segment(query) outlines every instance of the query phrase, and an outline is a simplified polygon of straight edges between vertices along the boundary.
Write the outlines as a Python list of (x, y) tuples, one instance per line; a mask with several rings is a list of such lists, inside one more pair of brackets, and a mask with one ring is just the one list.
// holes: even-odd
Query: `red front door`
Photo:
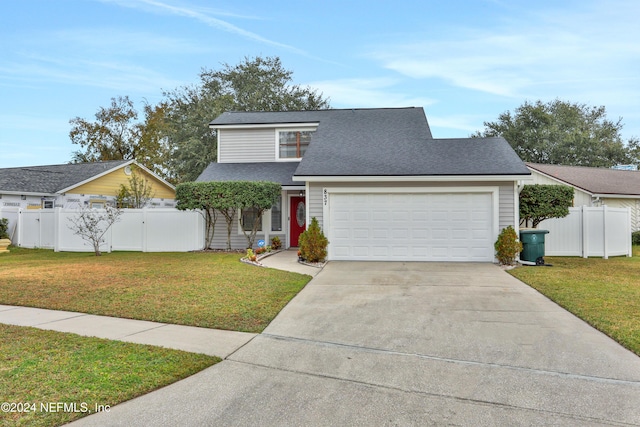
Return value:
[(300, 234), (306, 229), (306, 216), (305, 197), (290, 197), (290, 246), (295, 247), (299, 246), (299, 242), (298, 242)]

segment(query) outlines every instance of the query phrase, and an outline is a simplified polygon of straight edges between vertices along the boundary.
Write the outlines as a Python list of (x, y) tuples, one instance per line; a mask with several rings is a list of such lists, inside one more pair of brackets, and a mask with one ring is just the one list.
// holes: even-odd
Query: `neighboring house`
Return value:
[(0, 208), (15, 207), (26, 209), (48, 209), (56, 207), (72, 208), (80, 206), (103, 207), (107, 204), (114, 205), (121, 183), (128, 187), (133, 165), (151, 183), (154, 197), (147, 207), (175, 207), (175, 187), (133, 160), (121, 160), (100, 162), (8, 168), (0, 169)]
[(640, 230), (640, 172), (636, 171), (589, 167), (526, 163), (532, 173), (533, 183), (538, 184), (558, 184), (574, 187), (574, 206), (605, 206), (620, 208), (631, 208), (631, 226), (633, 231)]
[[(494, 244), (501, 228), (518, 225), (518, 185), (530, 178), (529, 170), (503, 138), (433, 139), (423, 108), (399, 108), (395, 109), (355, 109), (287, 112), (226, 112), (209, 124), (218, 134), (218, 163), (211, 163), (197, 181), (262, 180), (282, 183), (282, 198), (262, 219), (260, 236), (266, 240), (275, 235), (279, 235), (286, 247), (297, 247), (299, 236), (313, 216), (318, 219), (329, 242), (328, 259), (335, 260), (464, 261), (494, 262)], [(250, 211), (243, 211), (232, 230), (233, 247), (245, 248), (247, 243), (240, 227), (250, 228), (254, 217)], [(225, 222), (218, 220), (212, 247), (226, 247)]]

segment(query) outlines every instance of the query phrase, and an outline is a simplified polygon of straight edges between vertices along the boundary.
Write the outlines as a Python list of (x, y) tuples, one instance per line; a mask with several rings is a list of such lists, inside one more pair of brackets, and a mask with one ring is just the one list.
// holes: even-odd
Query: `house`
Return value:
[[(329, 241), (328, 258), (332, 260), (465, 261), (494, 262), (494, 243), (502, 227), (518, 226), (518, 185), (531, 176), (529, 170), (503, 138), (433, 139), (423, 108), (383, 108), (379, 109), (342, 109), (314, 111), (268, 112), (225, 112), (209, 124), (218, 135), (217, 162), (209, 165), (196, 181), (259, 180), (279, 182), (282, 186), (282, 197), (274, 207), (262, 217), (260, 236), (266, 240), (275, 235), (279, 236), (286, 247), (297, 247), (299, 235), (314, 216), (318, 219)], [(241, 227), (250, 228), (255, 215), (243, 210), (234, 226), (231, 243), (237, 248), (246, 248), (246, 242)], [(224, 221), (218, 221), (212, 247), (225, 247), (226, 234)]]
[(631, 170), (622, 170), (592, 167), (572, 166), (526, 163), (532, 173), (533, 183), (538, 184), (552, 184), (569, 186), (574, 188), (574, 206), (605, 206), (620, 208), (630, 208), (631, 214), (631, 225), (632, 231), (640, 230), (640, 172)]
[(133, 160), (116, 160), (101, 162), (6, 168), (0, 169), (0, 209), (10, 207), (26, 209), (50, 209), (55, 207), (70, 208), (79, 206), (102, 207), (106, 204), (114, 205), (121, 184), (128, 186), (133, 169), (139, 170), (152, 186), (153, 196), (148, 207), (175, 207), (175, 187)]

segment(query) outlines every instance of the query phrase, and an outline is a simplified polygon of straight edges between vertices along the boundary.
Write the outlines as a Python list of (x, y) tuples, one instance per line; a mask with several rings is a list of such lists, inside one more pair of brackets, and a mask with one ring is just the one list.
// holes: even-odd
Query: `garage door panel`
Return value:
[(414, 193), (402, 194), (371, 193), (351, 194), (335, 193), (330, 195), (329, 222), (330, 259), (349, 259), (437, 261), (493, 261), (492, 225), (492, 193)]

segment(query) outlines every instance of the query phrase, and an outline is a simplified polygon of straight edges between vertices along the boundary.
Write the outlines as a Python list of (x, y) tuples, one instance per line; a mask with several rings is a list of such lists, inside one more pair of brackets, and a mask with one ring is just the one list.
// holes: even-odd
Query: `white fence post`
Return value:
[(54, 213), (54, 223), (55, 227), (54, 232), (54, 252), (59, 252), (61, 246), (60, 242), (61, 236), (60, 229), (61, 223), (60, 225), (61, 217), (61, 207), (56, 207)]
[(146, 207), (141, 208), (143, 212), (142, 221), (142, 252), (148, 252), (148, 222), (147, 213), (148, 211)]
[(583, 253), (583, 258), (588, 258), (589, 244), (588, 221), (588, 216), (586, 211), (585, 206), (581, 206), (582, 226), (583, 245), (582, 249)]
[(632, 229), (631, 208), (627, 208), (629, 211), (627, 226), (628, 226), (628, 231), (627, 233), (628, 239), (626, 244), (628, 248), (628, 252), (627, 257), (632, 257)]
[(602, 207), (603, 209), (603, 213), (602, 217), (603, 219), (602, 223), (603, 243), (603, 257), (604, 259), (608, 259), (607, 226), (607, 205), (603, 205)]

